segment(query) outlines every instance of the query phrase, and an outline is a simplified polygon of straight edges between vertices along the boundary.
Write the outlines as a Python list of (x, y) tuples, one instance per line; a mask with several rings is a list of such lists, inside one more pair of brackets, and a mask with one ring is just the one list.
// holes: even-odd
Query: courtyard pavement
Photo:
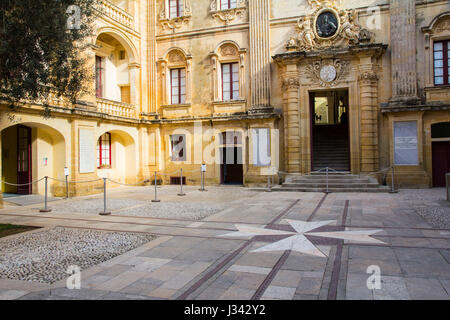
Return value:
[[(4, 209), (0, 210), (0, 224), (12, 224), (44, 227), (32, 233), (68, 229), (118, 233), (145, 234), (152, 240), (131, 250), (83, 270), (81, 274), (81, 290), (68, 290), (64, 279), (51, 284), (45, 282), (0, 278), (0, 299), (99, 299), (260, 300), (383, 300), (450, 299), (450, 229), (448, 225), (449, 207), (443, 189), (427, 190), (404, 190), (397, 194), (319, 193), (271, 193), (235, 187), (210, 187), (208, 192), (200, 192), (197, 187), (185, 187), (186, 196), (179, 198), (177, 187), (165, 186), (159, 189), (160, 203), (152, 203), (152, 187), (128, 188), (123, 187), (108, 190), (108, 210), (113, 211), (111, 216), (98, 216), (103, 207), (102, 195), (65, 200), (57, 200), (49, 204), (53, 211), (48, 213), (39, 213), (40, 205), (19, 206), (6, 203)], [(16, 240), (22, 254), (27, 247), (20, 234), (0, 239), (0, 254), (5, 241)], [(79, 241), (86, 241), (81, 235)]]

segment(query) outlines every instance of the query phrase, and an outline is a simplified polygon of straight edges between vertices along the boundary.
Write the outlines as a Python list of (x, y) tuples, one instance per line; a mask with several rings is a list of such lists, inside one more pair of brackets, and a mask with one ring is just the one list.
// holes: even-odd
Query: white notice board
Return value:
[(95, 157), (96, 151), (95, 153), (94, 136), (94, 131), (90, 129), (79, 129), (79, 169), (80, 173), (95, 173)]

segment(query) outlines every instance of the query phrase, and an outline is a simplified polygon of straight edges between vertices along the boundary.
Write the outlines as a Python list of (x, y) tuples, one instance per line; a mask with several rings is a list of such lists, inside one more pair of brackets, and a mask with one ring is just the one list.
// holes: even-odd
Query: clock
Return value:
[(336, 80), (337, 75), (337, 71), (335, 67), (331, 65), (325, 65), (320, 71), (320, 77), (322, 80), (323, 81), (329, 83), (334, 81), (335, 80)]
[(330, 11), (325, 11), (318, 16), (316, 22), (316, 31), (319, 37), (324, 38), (330, 38), (334, 36), (337, 32), (339, 27), (339, 23), (338, 19), (334, 13)]

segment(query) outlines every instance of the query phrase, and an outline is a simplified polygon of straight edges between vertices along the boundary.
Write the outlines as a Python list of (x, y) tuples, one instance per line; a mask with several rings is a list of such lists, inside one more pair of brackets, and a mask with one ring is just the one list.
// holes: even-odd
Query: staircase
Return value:
[(319, 173), (312, 173), (308, 175), (291, 175), (287, 176), (285, 181), (281, 187), (274, 188), (273, 191), (311, 192), (365, 192), (370, 193), (389, 192), (390, 188), (386, 186), (381, 186), (376, 179), (366, 176), (353, 175), (347, 172), (339, 173), (335, 172), (328, 174), (328, 189), (327, 186), (327, 177), (326, 173), (321, 172)]
[(315, 126), (314, 130), (313, 139), (314, 146), (313, 149), (313, 171), (317, 171), (323, 168), (329, 167), (337, 171), (341, 171), (345, 172), (350, 170), (348, 134), (345, 126), (333, 126)]

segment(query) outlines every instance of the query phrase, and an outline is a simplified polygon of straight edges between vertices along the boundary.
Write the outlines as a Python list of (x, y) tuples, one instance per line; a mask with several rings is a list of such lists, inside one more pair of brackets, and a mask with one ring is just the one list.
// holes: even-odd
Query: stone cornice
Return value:
[(281, 64), (285, 62), (294, 62), (299, 61), (304, 59), (323, 58), (330, 58), (344, 56), (346, 55), (351, 56), (363, 54), (369, 54), (373, 56), (379, 57), (385, 52), (389, 45), (379, 43), (377, 44), (367, 44), (355, 46), (344, 48), (333, 48), (324, 50), (307, 52), (305, 51), (298, 51), (279, 54), (273, 56), (274, 61)]
[[(246, 121), (272, 119), (280, 119), (281, 115), (275, 112), (265, 113), (255, 113), (245, 112), (226, 115), (204, 116), (198, 117), (194, 116), (182, 118), (162, 119), (157, 113), (145, 114), (140, 115), (144, 117), (153, 117), (156, 119), (123, 118), (125, 117), (114, 116), (86, 108), (79, 107), (75, 108), (69, 108), (50, 106), (49, 108), (53, 117), (58, 116), (64, 118), (71, 118), (80, 119), (80, 117), (95, 121), (105, 121), (118, 122), (124, 124), (139, 126), (139, 125), (181, 123), (201, 121)], [(34, 114), (41, 114), (43, 110), (37, 104), (36, 107), (22, 107), (16, 112)], [(8, 108), (7, 105), (0, 104), (0, 110), (4, 108)]]
[(416, 105), (411, 105), (399, 103), (385, 103), (380, 106), (381, 113), (386, 114), (392, 113), (407, 112), (412, 112), (435, 111), (446, 111), (450, 110), (450, 104), (446, 103), (420, 103)]

